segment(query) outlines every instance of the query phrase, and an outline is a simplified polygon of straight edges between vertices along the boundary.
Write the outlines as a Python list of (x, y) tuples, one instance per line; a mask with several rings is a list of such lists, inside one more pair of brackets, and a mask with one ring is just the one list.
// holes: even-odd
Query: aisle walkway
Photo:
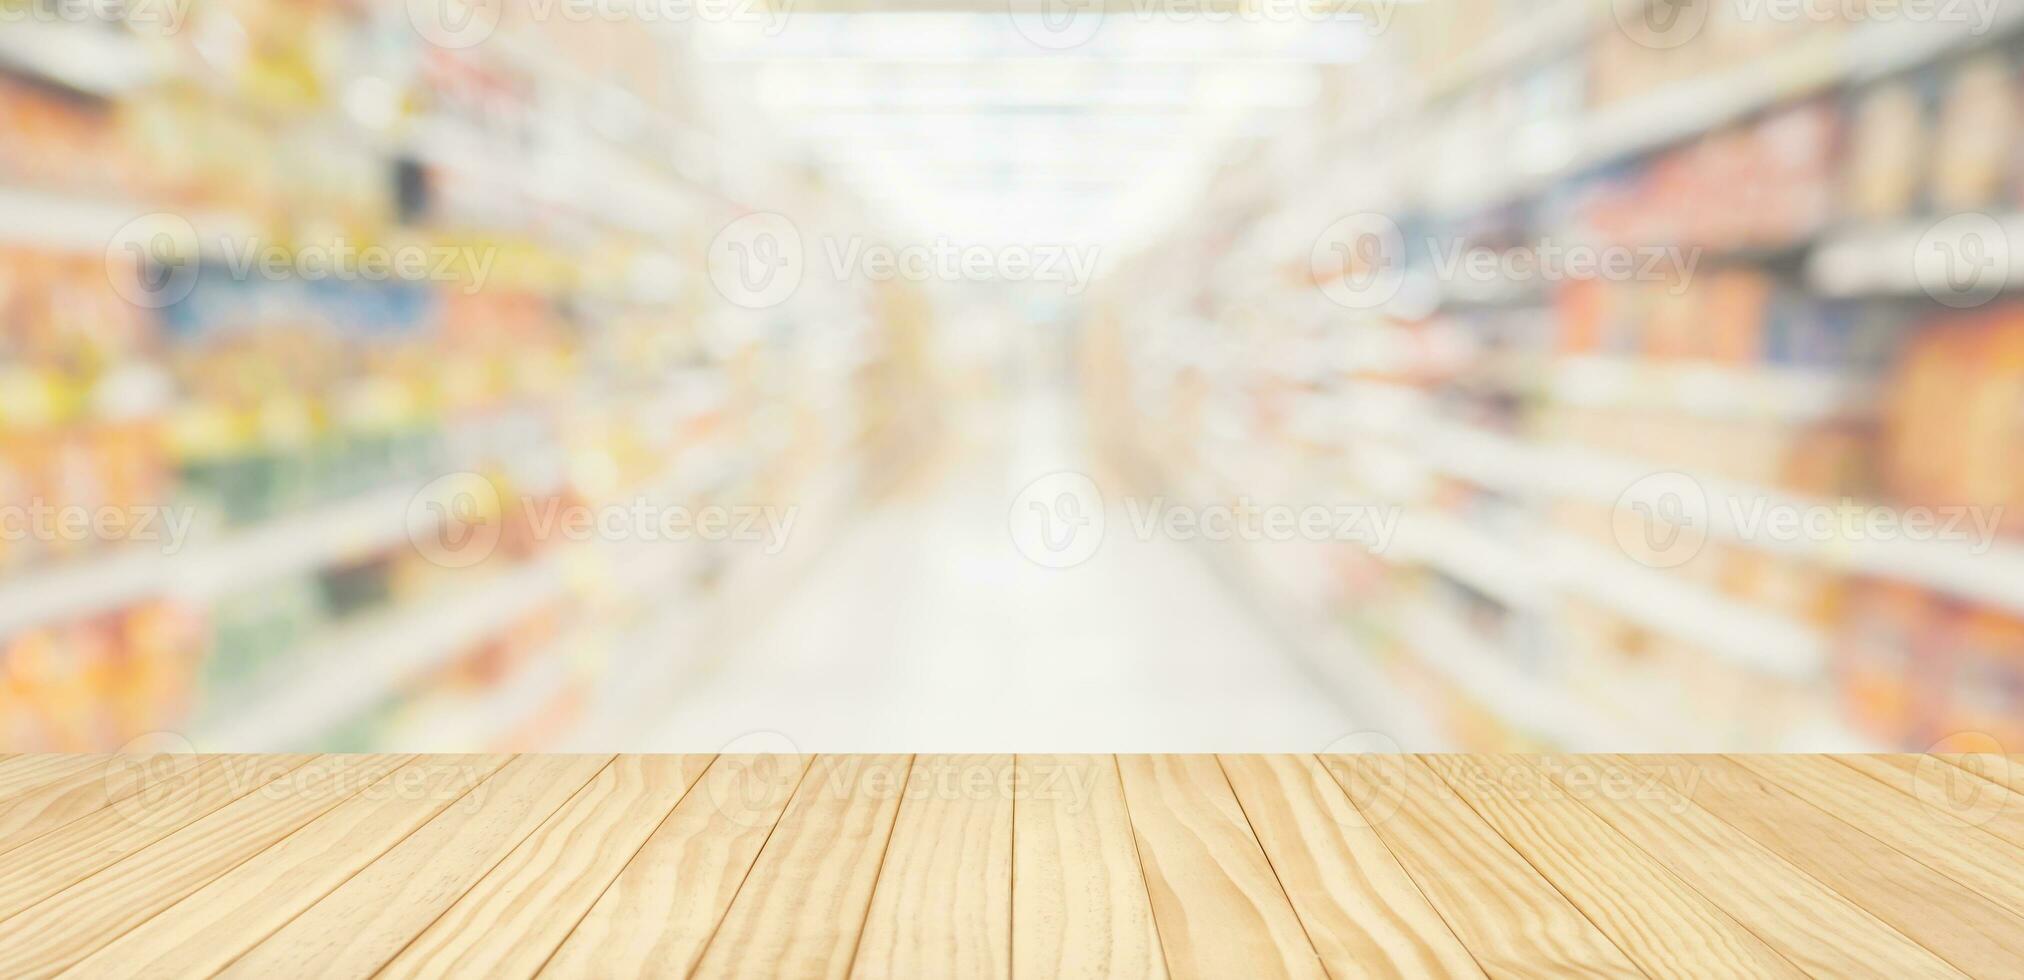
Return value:
[(1063, 571), (1041, 567), (1022, 556), (1012, 543), (1007, 510), (1022, 488), (1049, 472), (1090, 469), (1074, 437), (1072, 409), (1058, 400), (1034, 400), (1008, 419), (1006, 438), (974, 437), (921, 486), (886, 500), (853, 519), (797, 584), (722, 650), (716, 666), (674, 703), (653, 747), (667, 751), (814, 750), (830, 752), (1312, 751), (1358, 730), (1355, 719), (1222, 587), (1200, 554), (1184, 543), (1111, 534), (1089, 562)]

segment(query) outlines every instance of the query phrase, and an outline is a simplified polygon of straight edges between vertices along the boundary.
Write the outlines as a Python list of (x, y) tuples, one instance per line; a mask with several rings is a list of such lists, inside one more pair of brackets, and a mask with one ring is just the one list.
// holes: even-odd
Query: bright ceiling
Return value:
[(776, 20), (703, 24), (697, 38), (708, 83), (744, 86), (776, 125), (800, 136), (826, 172), (855, 188), (894, 234), (985, 244), (1078, 243), (1125, 251), (1185, 210), (1234, 141), (1292, 124), (1317, 95), (1322, 67), (1358, 59), (1372, 44), (1369, 14), (1177, 14), (1118, 5), (1109, 11), (1064, 5), (1053, 18), (1039, 11), (826, 13), (798, 10)]

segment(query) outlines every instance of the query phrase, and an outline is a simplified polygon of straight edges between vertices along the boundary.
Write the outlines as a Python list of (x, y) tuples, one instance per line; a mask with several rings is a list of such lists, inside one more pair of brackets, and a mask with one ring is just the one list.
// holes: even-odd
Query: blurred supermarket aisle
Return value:
[(664, 751), (703, 751), (781, 736), (798, 747), (826, 751), (1214, 751), (1318, 748), (1359, 729), (1358, 723), (1218, 580), (1203, 555), (1181, 542), (1112, 534), (1090, 561), (1067, 569), (1048, 569), (1021, 556), (1008, 533), (1008, 510), (1024, 486), (1049, 473), (1093, 468), (1076, 426), (1080, 411), (1061, 391), (1041, 391), (1011, 403), (974, 406), (955, 430), (964, 434), (922, 478), (861, 513), (806, 576), (721, 648), (704, 654), (715, 667), (688, 677), (652, 747)]

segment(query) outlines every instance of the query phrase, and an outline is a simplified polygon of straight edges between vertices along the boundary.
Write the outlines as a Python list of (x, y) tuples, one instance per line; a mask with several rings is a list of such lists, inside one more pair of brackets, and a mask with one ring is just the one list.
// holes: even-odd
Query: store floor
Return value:
[(791, 588), (752, 607), (760, 610), (708, 657), (714, 663), (670, 699), (665, 721), (651, 740), (655, 750), (927, 752), (1213, 751), (1316, 750), (1359, 729), (1355, 720), (1219, 581), (1203, 556), (1186, 543), (1112, 533), (1087, 563), (1059, 571), (1030, 562), (1012, 545), (1007, 509), (1023, 487), (1049, 472), (1093, 472), (1075, 429), (1076, 409), (1064, 396), (1042, 394), (1003, 408), (965, 412), (947, 453), (920, 480), (847, 519)]

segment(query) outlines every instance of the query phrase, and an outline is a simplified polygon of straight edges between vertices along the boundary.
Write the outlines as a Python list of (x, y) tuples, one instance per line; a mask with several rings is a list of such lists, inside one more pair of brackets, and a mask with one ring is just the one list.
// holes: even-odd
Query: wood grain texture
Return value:
[(162, 777), (118, 804), (101, 808), (40, 835), (8, 851), (0, 861), (0, 923), (86, 879), (311, 760), (303, 756), (247, 757), (210, 757), (197, 766)]
[(1168, 969), (1174, 977), (1326, 977), (1320, 961), (1214, 756), (1120, 756), (1117, 761)]
[(695, 786), (613, 883), (542, 971), (544, 976), (577, 977), (605, 975), (648, 978), (684, 978), (692, 970), (808, 768), (808, 758), (791, 756), (726, 756), (715, 759)]
[(2024, 755), (2006, 755), (1990, 753), (1977, 753), (1934, 756), (1928, 756), (2005, 787), (2018, 794), (2024, 794)]
[[(1662, 771), (1696, 803), (1747, 834), (1966, 973), (1976, 976), (2005, 975), (2024, 959), (2024, 922), (1981, 896), (1729, 759), (1696, 755), (1692, 757), (1653, 757), (1664, 764)], [(1692, 773), (1691, 788), (1677, 785)]]
[(19, 754), (0, 759), (0, 801), (7, 801), (22, 793), (77, 773), (102, 769), (107, 757), (53, 754)]
[(2023, 958), (2024, 797), (1950, 757), (895, 756), (600, 756), (0, 757), (0, 823), (21, 837), (0, 856), (0, 976), (31, 977), (703, 976), (1024, 978), (1812, 975), (1886, 978), (2012, 975)]
[(815, 978), (847, 976), (909, 772), (910, 756), (821, 756), (813, 762), (700, 960), (693, 976), (705, 978), (774, 975)]
[(515, 759), (464, 797), (230, 965), (222, 975), (242, 977), (367, 977), (379, 970), (611, 761), (612, 756), (524, 756)]
[(2024, 797), (1989, 779), (1930, 756), (1902, 755), (1860, 755), (1835, 757), (1835, 761), (1924, 803), (1944, 826), (1957, 829), (1976, 828), (2019, 848), (2024, 848)]
[(1162, 978), (1167, 975), (1139, 857), (1115, 762), (1108, 756), (1021, 756), (1015, 758), (1016, 797), (1013, 842), (1013, 976), (1026, 980), (1121, 978)]
[(405, 765), (118, 938), (72, 968), (67, 975), (173, 978), (210, 975), (220, 970), (330, 892), (445, 809), (464, 799), (470, 791), (509, 760), (504, 756), (434, 756)]
[(534, 976), (696, 781), (711, 760), (708, 756), (626, 756), (617, 757), (468, 891), (380, 972), (382, 977), (399, 978), (456, 975), (502, 978)]
[(1802, 977), (1796, 967), (1569, 796), (1559, 784), (1545, 779), (1517, 758), (1473, 757), (1426, 757), (1422, 760), (1617, 947), (1650, 975), (1681, 975), (1711, 970), (1727, 977)]
[(1886, 978), (1963, 976), (1947, 963), (1736, 828), (1700, 808), (1669, 784), (1658, 763), (1643, 757), (1584, 757), (1536, 757), (1526, 762), (1606, 823), (1807, 973), (1820, 976)]
[(23, 787), (0, 802), (0, 855), (82, 817), (162, 784), (206, 760), (194, 754), (116, 755), (99, 764), (71, 768), (57, 779)]
[(1976, 828), (1949, 824), (1943, 816), (1914, 798), (1895, 791), (1849, 767), (1826, 758), (1787, 756), (1734, 756), (1733, 760), (1878, 840), (1972, 890), (2016, 915), (2024, 912), (2024, 851)]
[(405, 763), (407, 756), (327, 756), (299, 765), (113, 865), (12, 917), (0, 932), (0, 960), (11, 977), (52, 976), (87, 957), (110, 938), (122, 934), (290, 834)]
[(1014, 804), (1013, 757), (1000, 756), (921, 756), (914, 759), (853, 962), (852, 977), (900, 980), (929, 976), (961, 980), (1002, 980), (1011, 976), (1011, 859)]
[(1331, 977), (1483, 976), (1480, 968), (1336, 783), (1313, 756), (1221, 756), (1220, 760), (1241, 806)]
[(1325, 756), (1322, 763), (1367, 816), (1394, 855), (1486, 973), (1493, 977), (1643, 977), (1633, 962), (1423, 763), (1408, 756)]

